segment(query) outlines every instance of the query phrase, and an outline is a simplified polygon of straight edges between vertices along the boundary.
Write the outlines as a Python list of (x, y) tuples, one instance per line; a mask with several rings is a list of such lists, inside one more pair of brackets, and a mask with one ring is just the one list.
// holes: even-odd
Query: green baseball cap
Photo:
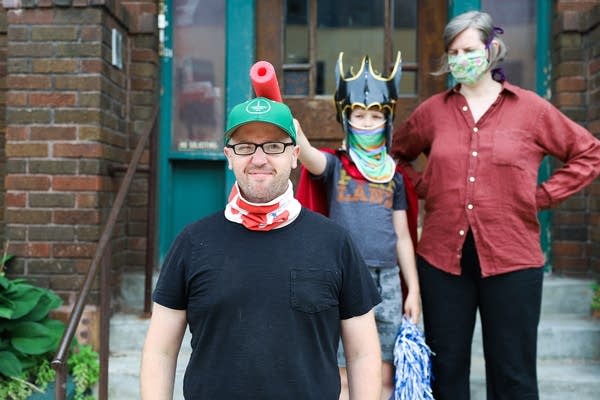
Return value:
[(231, 136), (236, 129), (245, 124), (252, 122), (260, 122), (269, 123), (278, 127), (290, 136), (294, 144), (296, 144), (296, 132), (291, 111), (284, 103), (278, 102), (262, 97), (258, 97), (237, 105), (232, 109), (228, 116), (226, 129), (224, 139), (225, 144), (227, 144)]

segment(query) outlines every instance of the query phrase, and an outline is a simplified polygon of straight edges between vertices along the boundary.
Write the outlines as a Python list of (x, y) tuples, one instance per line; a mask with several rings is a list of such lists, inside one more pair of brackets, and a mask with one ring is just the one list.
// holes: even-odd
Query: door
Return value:
[(254, 10), (251, 2), (240, 0), (170, 0), (160, 4), (159, 24), (161, 64), (161, 104), (158, 158), (157, 211), (158, 231), (157, 239), (158, 259), (161, 264), (173, 240), (186, 225), (200, 218), (223, 208), (233, 181), (223, 154), (223, 135), (226, 112), (230, 106), (247, 98), (249, 90), (239, 87), (249, 87), (247, 75), (253, 58), (254, 34), (247, 34), (254, 31)]
[[(435, 93), (447, 88), (447, 80), (443, 77), (434, 77), (429, 73), (437, 69), (439, 60), (444, 51), (442, 37), (443, 29), (449, 18), (465, 11), (479, 9), (490, 12), (498, 24), (505, 27), (505, 38), (511, 50), (509, 60), (504, 67), (511, 82), (536, 91), (546, 97), (550, 77), (549, 38), (551, 2), (544, 0), (454, 0), (450, 1), (428, 0), (347, 0), (341, 8), (340, 2), (331, 0), (262, 0), (256, 3), (256, 60), (267, 60), (274, 64), (286, 102), (292, 109), (312, 143), (318, 147), (337, 147), (343, 139), (342, 129), (336, 119), (332, 97), (335, 86), (333, 69), (339, 52), (345, 51), (344, 65), (357, 65), (361, 56), (368, 53), (376, 69), (386, 74), (390, 72), (397, 50), (403, 53), (401, 96), (396, 105), (396, 124), (403, 120), (420, 102)], [(544, 211), (539, 217), (542, 227), (541, 240), (549, 269), (550, 251), (550, 214)], [(545, 160), (540, 170), (540, 181), (549, 175), (550, 164)], [(426, 160), (419, 159), (416, 168), (422, 167)]]
[(398, 51), (402, 53), (402, 66), (401, 95), (396, 107), (396, 123), (404, 119), (421, 100), (445, 88), (446, 79), (430, 75), (438, 66), (437, 62), (443, 51), (441, 32), (446, 21), (447, 7), (445, 3), (434, 0), (347, 0), (341, 8), (340, 2), (331, 0), (264, 0), (256, 3), (257, 22), (256, 59), (269, 61), (275, 66), (285, 102), (290, 106), (314, 146), (319, 147), (338, 147), (344, 137), (341, 127), (337, 121), (332, 97), (335, 89), (334, 69), (340, 51), (344, 51), (344, 66), (358, 66), (362, 56), (368, 54), (375, 69), (386, 75), (391, 71)]

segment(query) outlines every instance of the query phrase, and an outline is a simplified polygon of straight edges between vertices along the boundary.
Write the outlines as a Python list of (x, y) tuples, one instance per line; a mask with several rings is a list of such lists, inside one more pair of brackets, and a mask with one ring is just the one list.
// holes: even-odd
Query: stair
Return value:
[[(600, 388), (600, 320), (590, 318), (591, 280), (563, 278), (550, 275), (545, 277), (543, 290), (542, 313), (539, 328), (538, 353), (538, 374), (541, 400), (595, 400), (599, 398)], [(109, 400), (139, 399), (139, 367), (142, 346), (149, 320), (138, 317), (142, 312), (116, 314), (111, 319), (111, 353), (109, 363)], [(478, 323), (475, 331), (472, 355), (471, 384), (472, 400), (485, 400), (485, 372), (481, 342), (481, 330)], [(190, 334), (187, 332), (178, 361), (175, 388), (174, 400), (183, 399), (182, 390), (183, 375), (190, 353)], [(139, 296), (134, 301), (138, 306), (143, 303)], [(138, 280), (131, 276), (128, 280), (137, 285)], [(124, 289), (130, 296), (134, 290), (130, 287)]]
[[(108, 391), (109, 400), (131, 400), (140, 398), (139, 389), (139, 373), (142, 347), (149, 324), (149, 318), (139, 317), (143, 314), (144, 294), (144, 273), (125, 273), (122, 278), (121, 292), (120, 296), (121, 308), (128, 311), (113, 315), (110, 322), (109, 386)], [(191, 351), (190, 343), (191, 335), (188, 329), (183, 340), (180, 354), (178, 358), (173, 400), (183, 400), (183, 376)], [(156, 284), (157, 275), (155, 273), (153, 285)]]
[[(600, 395), (600, 320), (590, 318), (591, 285), (593, 281), (587, 280), (563, 278), (550, 275), (545, 277), (543, 289), (542, 311), (538, 332), (538, 376), (540, 399), (545, 400), (597, 400)], [(481, 339), (481, 328), (478, 320), (474, 335), (472, 354), (471, 379), (471, 400), (486, 400), (485, 375), (485, 367)]]
[[(109, 385), (108, 395), (110, 400), (120, 400), (139, 399), (139, 370), (143, 343), (149, 323), (149, 319), (141, 318), (134, 314), (123, 314), (115, 314), (111, 319), (110, 332)], [(183, 400), (183, 376), (191, 351), (190, 343), (191, 335), (188, 330), (183, 340), (181, 351), (178, 359), (173, 400)]]

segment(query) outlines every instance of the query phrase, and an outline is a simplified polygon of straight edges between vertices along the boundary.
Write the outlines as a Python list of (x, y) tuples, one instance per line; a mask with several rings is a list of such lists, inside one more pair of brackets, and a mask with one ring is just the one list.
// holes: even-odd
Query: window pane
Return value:
[(531, 90), (536, 90), (535, 78), (536, 74), (536, 0), (506, 0), (502, 2), (487, 0), (481, 0), (481, 10), (487, 12), (492, 16), (495, 25), (503, 28), (504, 34), (500, 36), (510, 50), (501, 66), (509, 82)]
[(310, 72), (309, 47), (309, 16), (308, 12), (309, 8), (309, 0), (286, 0), (285, 23), (285, 37), (284, 60), (283, 83), (283, 91), (285, 95), (298, 95), (305, 96), (309, 95), (309, 76)]
[[(401, 94), (416, 94), (417, 90), (417, 79), (416, 63), (418, 62), (417, 55), (417, 0), (407, 1), (409, 0), (395, 0), (393, 7), (394, 22), (393, 25), (393, 46), (394, 50), (392, 62), (395, 61), (396, 52), (401, 51), (403, 66), (403, 73), (400, 91)], [(407, 70), (408, 64), (412, 65), (411, 70)]]
[(335, 90), (335, 68), (340, 50), (344, 52), (344, 65), (346, 70), (351, 66), (357, 68), (364, 55), (368, 54), (372, 61), (374, 69), (378, 71), (383, 71), (384, 28), (384, 0), (346, 0), (343, 7), (339, 7), (341, 2), (332, 0), (318, 0), (317, 37), (317, 94), (333, 94)]
[(172, 149), (180, 151), (219, 151), (222, 147), (223, 117), (223, 96), (225, 61), (225, 3), (221, 0), (174, 0), (173, 59), (173, 130)]
[(402, 78), (400, 84), (400, 95), (415, 95), (417, 87), (417, 71), (412, 71), (402, 70)]
[(286, 0), (286, 6), (285, 29), (285, 55), (284, 64), (297, 64), (309, 62), (308, 45), (309, 41), (308, 22), (308, 0)]
[(393, 39), (394, 43), (394, 50), (402, 52), (402, 58), (404, 62), (417, 62), (417, 41), (416, 37), (417, 21), (417, 0), (408, 1), (406, 0), (395, 0), (394, 5), (394, 35)]

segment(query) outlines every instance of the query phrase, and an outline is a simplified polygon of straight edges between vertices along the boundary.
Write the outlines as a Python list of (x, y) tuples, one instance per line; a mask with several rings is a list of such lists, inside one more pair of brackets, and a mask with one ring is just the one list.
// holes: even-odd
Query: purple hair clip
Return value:
[(492, 29), (492, 30), (485, 44), (486, 50), (490, 46), (492, 41), (496, 36), (504, 33), (504, 30), (500, 27), (493, 26)]
[[(491, 43), (496, 36), (504, 33), (504, 30), (500, 27), (493, 26), (490, 34), (485, 44), (487, 50), (491, 44)], [(502, 82), (506, 80), (505, 74), (502, 68), (500, 67), (492, 69), (492, 78), (498, 82)]]

